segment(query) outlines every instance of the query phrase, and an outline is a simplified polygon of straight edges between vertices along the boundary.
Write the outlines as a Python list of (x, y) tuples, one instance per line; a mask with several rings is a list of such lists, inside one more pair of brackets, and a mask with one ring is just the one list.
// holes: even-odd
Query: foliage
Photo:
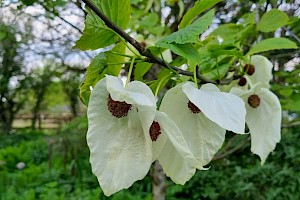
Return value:
[[(0, 199), (8, 200), (19, 199), (29, 200), (40, 199), (49, 199), (49, 195), (53, 199), (84, 199), (88, 200), (101, 199), (121, 200), (126, 199), (139, 200), (137, 199), (151, 200), (151, 185), (150, 177), (136, 183), (128, 190), (122, 191), (110, 197), (106, 197), (101, 194), (97, 181), (91, 173), (88, 161), (88, 151), (87, 146), (75, 145), (82, 150), (77, 151), (78, 155), (76, 163), (80, 163), (81, 167), (76, 169), (83, 175), (81, 179), (76, 175), (70, 174), (75, 163), (68, 159), (66, 166), (63, 161), (64, 157), (63, 147), (57, 144), (53, 153), (53, 166), (49, 168), (49, 144), (47, 144), (49, 137), (44, 135), (40, 132), (34, 132), (25, 130), (18, 133), (22, 139), (11, 144), (12, 141), (10, 137), (0, 138), (3, 143), (14, 145), (13, 147), (1, 147), (0, 154), (1, 156), (0, 161), (4, 157), (12, 157), (13, 161), (8, 163), (12, 168), (0, 166)], [(170, 181), (165, 199), (187, 199), (191, 200), (195, 199), (300, 199), (298, 191), (300, 183), (299, 176), (295, 176), (299, 170), (300, 161), (299, 148), (299, 127), (283, 129), (282, 141), (277, 147), (275, 151), (264, 166), (260, 166), (259, 162), (254, 155), (249, 153), (248, 146), (242, 150), (231, 155), (221, 160), (212, 162), (209, 170), (197, 172), (195, 176), (184, 186), (178, 185), (174, 185)], [(67, 141), (80, 144), (85, 143), (84, 134), (84, 130), (87, 124), (86, 119), (82, 118), (76, 120), (62, 129), (60, 134), (51, 136), (50, 138), (58, 141), (62, 138), (73, 138), (80, 135), (79, 140)], [(26, 165), (24, 169), (17, 169), (14, 164), (19, 161), (25, 161)], [(68, 148), (68, 155), (71, 155), (71, 148)]]
[[(149, 178), (143, 181), (138, 182), (128, 191), (123, 191), (109, 198), (104, 196), (98, 186), (97, 180), (91, 172), (89, 161), (89, 151), (86, 145), (85, 134), (87, 127), (87, 121), (85, 117), (81, 117), (76, 119), (68, 125), (62, 127), (58, 134), (49, 132), (45, 135), (42, 131), (33, 131), (29, 129), (19, 130), (17, 134), (1, 137), (0, 150), (0, 199), (9, 200), (17, 199), (30, 200), (39, 199), (48, 200), (50, 196), (54, 200), (65, 199), (82, 199), (86, 200), (103, 199), (121, 200), (125, 198), (130, 200), (143, 199), (151, 199), (151, 184)], [(25, 162), (25, 168), (19, 169), (15, 166), (21, 162)]]
[[(184, 16), (178, 30), (170, 34), (166, 31), (162, 35), (153, 33), (143, 34), (144, 42), (153, 38), (162, 38), (156, 43), (155, 47), (149, 46), (148, 48), (153, 52), (158, 52), (162, 53), (165, 49), (169, 49), (173, 52), (173, 56), (186, 61), (174, 66), (179, 69), (183, 64), (189, 65), (188, 71), (195, 74), (193, 65), (199, 65), (201, 72), (205, 78), (221, 81), (225, 78), (229, 70), (235, 71), (236, 75), (241, 75), (239, 68), (235, 63), (249, 60), (248, 56), (262, 52), (280, 49), (298, 49), (297, 44), (286, 38), (277, 38), (266, 36), (263, 40), (259, 41), (258, 37), (260, 33), (273, 32), (279, 28), (289, 23), (288, 17), (284, 12), (277, 9), (273, 9), (262, 15), (257, 25), (254, 19), (255, 12), (242, 16), (242, 23), (230, 23), (222, 25), (217, 28), (203, 40), (199, 40), (199, 34), (202, 34), (212, 22), (212, 18), (214, 11), (212, 10), (194, 21), (195, 18), (204, 11), (218, 3), (220, 1), (206, 1), (197, 1), (193, 7)], [(102, 53), (102, 60), (99, 64), (99, 56), (95, 57), (91, 64), (88, 68), (85, 81), (81, 88), (82, 92), (81, 97), (86, 106), (89, 96), (88, 89), (96, 84), (96, 82), (104, 77), (101, 69), (109, 66), (110, 62), (103, 57), (104, 53)], [(95, 1), (101, 11), (109, 17), (114, 22), (119, 24), (117, 10), (120, 7), (116, 5), (111, 7), (111, 12), (107, 13), (101, 1)], [(95, 49), (96, 42), (89, 34), (84, 32), (82, 38), (86, 38), (94, 43), (88, 42), (81, 43), (81, 38), (75, 47), (82, 50), (91, 49)], [(85, 29), (98, 34), (106, 34), (108, 28), (103, 24), (99, 27), (104, 27), (105, 31), (101, 29), (89, 26), (91, 18), (87, 16)], [(153, 11), (149, 16), (145, 13), (140, 13), (139, 19), (134, 17), (130, 19), (129, 26), (133, 31), (140, 32), (139, 28), (135, 29), (131, 24), (138, 24), (140, 18), (144, 15), (146, 17), (155, 16)], [(100, 41), (111, 41), (107, 44), (101, 44), (96, 48), (105, 47), (113, 43), (118, 44), (115, 40), (103, 40)], [(170, 70), (171, 74), (171, 79), (178, 79), (178, 72)], [(88, 15), (94, 15), (93, 20), (97, 20), (102, 23), (100, 18), (90, 10)], [(127, 29), (125, 21), (120, 28)], [(158, 85), (153, 88), (153, 91), (159, 90)], [(99, 67), (95, 71), (95, 62)], [(128, 17), (124, 16), (123, 17), (127, 23)], [(142, 6), (143, 2), (137, 3), (137, 5)], [(109, 50), (105, 53), (110, 53), (115, 50)], [(137, 78), (142, 79), (138, 73)], [(272, 23), (268, 23), (272, 17)], [(150, 67), (144, 69), (150, 71)], [(114, 75), (113, 73), (105, 72), (108, 74)], [(147, 78), (141, 81), (147, 82)], [(143, 70), (143, 74), (147, 73)]]

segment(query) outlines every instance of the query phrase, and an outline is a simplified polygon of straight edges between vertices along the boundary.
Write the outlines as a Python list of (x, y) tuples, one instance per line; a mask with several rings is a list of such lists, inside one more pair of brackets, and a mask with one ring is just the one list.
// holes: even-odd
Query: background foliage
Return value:
[[(35, 131), (20, 130), (17, 135), (1, 138), (0, 161), (5, 160), (6, 164), (0, 164), (0, 199), (8, 200), (19, 199), (29, 200), (36, 199), (58, 199), (85, 199), (89, 200), (100, 199), (111, 199), (115, 200), (128, 199), (136, 200), (141, 199), (151, 199), (151, 175), (147, 176), (144, 180), (136, 182), (129, 190), (124, 190), (108, 198), (101, 193), (97, 180), (91, 173), (88, 159), (89, 151), (85, 143), (86, 118), (79, 118), (61, 129), (58, 133), (52, 134)], [(299, 138), (300, 127), (284, 128), (282, 132), (282, 140), (263, 167), (256, 156), (250, 153), (249, 146), (221, 160), (212, 162), (208, 171), (199, 171), (185, 186), (174, 185), (169, 179), (166, 199), (245, 199), (300, 199), (298, 189), (300, 185), (300, 179), (297, 175), (300, 169)], [(15, 166), (20, 162), (25, 162), (25, 168), (19, 169)]]

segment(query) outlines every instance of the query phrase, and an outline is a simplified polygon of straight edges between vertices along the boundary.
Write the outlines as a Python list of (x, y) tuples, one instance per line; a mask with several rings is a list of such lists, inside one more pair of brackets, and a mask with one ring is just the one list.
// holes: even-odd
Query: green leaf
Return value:
[(251, 13), (247, 13), (242, 16), (243, 22), (242, 23), (247, 25), (248, 24), (255, 24), (256, 23), (255, 20), (255, 14), (257, 13), (253, 12)]
[[(138, 26), (139, 24), (139, 30), (145, 31), (151, 33), (155, 35), (161, 35), (162, 33), (165, 29), (166, 28), (161, 26), (159, 17), (157, 13), (151, 13), (142, 18), (142, 20), (138, 19), (135, 19), (139, 21)], [(135, 23), (133, 27), (136, 27), (136, 25)]]
[(80, 97), (82, 101), (85, 105), (88, 105), (89, 97), (91, 92), (91, 88), (89, 87), (93, 87), (101, 78), (103, 78), (102, 74), (104, 70), (107, 66), (106, 67), (107, 59), (107, 55), (104, 53), (100, 53), (95, 57), (87, 69), (85, 80), (81, 83), (80, 88)]
[[(120, 63), (124, 62), (124, 57), (122, 56), (111, 53), (111, 52), (115, 52), (119, 53), (124, 54), (125, 52), (126, 47), (124, 43), (119, 43), (110, 51), (106, 52), (107, 58), (107, 62), (108, 66), (105, 71), (105, 73), (110, 75), (117, 76), (118, 76), (122, 67), (122, 64), (119, 64), (117, 65), (113, 63)], [(110, 63), (114, 65), (109, 65)]]
[(251, 55), (262, 52), (267, 51), (279, 49), (296, 49), (298, 48), (296, 44), (290, 40), (285, 38), (270, 38), (261, 41), (252, 47), (247, 54), (247, 55)]
[(285, 105), (283, 107), (284, 110), (294, 111), (298, 111), (299, 113), (300, 109), (300, 100), (296, 101), (293, 101), (289, 102)]
[(217, 38), (221, 38), (225, 41), (222, 43), (230, 44), (234, 44), (238, 43), (251, 35), (255, 34), (254, 25), (250, 25), (244, 26), (240, 24), (238, 25), (239, 24), (227, 23), (229, 24), (225, 24), (221, 25), (210, 34), (209, 36), (212, 36)]
[(143, 76), (149, 71), (152, 65), (152, 63), (143, 62), (141, 63), (137, 63), (135, 67), (134, 74), (134, 79), (140, 81), (144, 80), (143, 79)]
[(296, 111), (300, 111), (300, 94), (298, 93), (293, 93), (293, 94), (289, 96), (288, 101), (284, 104), (283, 105), (283, 109), (285, 110)]
[[(80, 88), (80, 97), (82, 101), (85, 105), (88, 105), (88, 103), (91, 91), (90, 88), (95, 86), (96, 83), (100, 80), (105, 77), (105, 74), (117, 76), (119, 75), (122, 65), (122, 64), (115, 65), (111, 65), (109, 64), (120, 63), (124, 61), (124, 57), (111, 53), (111, 51), (107, 51), (109, 52), (103, 52), (97, 55), (92, 61), (87, 70), (84, 81), (81, 83)], [(119, 44), (115, 46), (112, 50), (112, 51), (120, 53), (124, 53), (125, 51), (125, 46), (123, 43), (119, 43)]]
[(147, 15), (140, 21), (139, 26), (143, 28), (151, 28), (149, 27), (153, 28), (153, 26), (155, 26), (159, 21), (159, 17), (157, 13), (151, 13)]
[(204, 11), (210, 8), (216, 4), (222, 1), (223, 0), (198, 0), (200, 1), (196, 1), (193, 7), (190, 9), (188, 11), (183, 17), (183, 18), (179, 26), (179, 29), (182, 29), (187, 26), (191, 24), (194, 19), (195, 18), (199, 15)]
[(171, 79), (172, 75), (171, 71), (165, 68), (164, 67), (158, 75), (157, 78), (157, 80), (156, 80), (149, 85), (150, 88), (155, 95), (156, 91), (159, 93), (165, 86), (169, 81)]
[(282, 11), (275, 9), (273, 9), (263, 15), (259, 22), (257, 26), (257, 29), (262, 32), (270, 32), (274, 31), (283, 26), (289, 23), (289, 19), (287, 15), (287, 14)]
[(2, 31), (0, 31), (0, 41), (2, 41), (6, 36), (6, 32)]
[(212, 10), (197, 20), (192, 24), (178, 31), (173, 33), (166, 37), (161, 39), (158, 43), (175, 43), (180, 44), (191, 43), (195, 43), (199, 41), (199, 35), (205, 31), (212, 22), (212, 21), (214, 14), (214, 10)]
[[(85, 26), (83, 34), (77, 42), (74, 48), (78, 48), (82, 50), (94, 50), (100, 48), (106, 47), (116, 42), (117, 38), (116, 33), (109, 29), (97, 15), (92, 11), (88, 9), (88, 14), (85, 21)], [(117, 1), (105, 0), (92, 0), (103, 13), (105, 15), (116, 24), (121, 28), (126, 28), (130, 18), (130, 0)]]
[(285, 97), (288, 97), (292, 95), (293, 93), (293, 89), (291, 88), (283, 88), (279, 90), (279, 94)]
[(199, 62), (199, 56), (200, 58), (198, 51), (194, 48), (192, 44), (189, 43), (185, 44), (167, 43), (158, 43), (160, 44), (156, 44), (156, 46), (164, 48), (167, 48), (174, 52), (176, 54), (181, 56), (185, 58), (189, 61), (191, 61), (197, 63)]

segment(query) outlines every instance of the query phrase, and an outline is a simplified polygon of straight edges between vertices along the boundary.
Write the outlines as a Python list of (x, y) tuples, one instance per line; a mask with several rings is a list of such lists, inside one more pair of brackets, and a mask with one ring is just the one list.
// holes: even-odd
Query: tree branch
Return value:
[(227, 151), (228, 147), (231, 145), (232, 141), (232, 140), (228, 142), (228, 145), (226, 145), (226, 148), (224, 152), (219, 154), (215, 155), (213, 159), (212, 159), (213, 161), (222, 159), (226, 157), (231, 154), (232, 154), (237, 151), (241, 149), (250, 141), (250, 137), (247, 138), (238, 144), (238, 145), (231, 149)]
[(45, 6), (43, 4), (39, 3), (47, 12), (51, 13), (55, 16), (62, 20), (64, 22), (69, 25), (75, 29), (80, 33), (83, 34), (83, 33), (80, 28), (79, 28), (73, 24), (62, 17), (58, 14), (59, 15), (56, 15), (49, 9)]
[[(170, 68), (176, 71), (180, 74), (189, 76), (193, 76), (193, 72), (183, 70), (171, 65), (170, 64), (165, 62), (161, 59), (152, 54), (149, 50), (143, 47), (142, 44), (137, 41), (115, 24), (98, 9), (94, 3), (90, 0), (81, 0), (102, 19), (106, 26), (113, 30), (138, 50), (139, 53), (147, 58), (146, 61), (152, 63), (156, 63), (167, 68)], [(204, 83), (216, 83), (216, 81), (210, 80), (204, 77), (199, 73), (197, 73), (197, 78), (198, 78)]]
[(284, 30), (288, 32), (289, 32), (290, 35), (299, 43), (300, 43), (300, 38), (291, 30), (286, 27), (283, 27)]

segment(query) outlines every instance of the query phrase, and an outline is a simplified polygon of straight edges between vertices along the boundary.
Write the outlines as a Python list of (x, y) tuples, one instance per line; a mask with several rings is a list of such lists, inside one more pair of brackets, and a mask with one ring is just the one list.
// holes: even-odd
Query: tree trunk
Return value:
[(12, 108), (7, 109), (9, 110), (5, 109), (1, 110), (0, 114), (1, 116), (1, 128), (3, 133), (5, 134), (9, 134), (12, 128), (13, 118), (14, 120), (14, 114)]
[(44, 91), (43, 93), (44, 88), (39, 92), (37, 93), (36, 97), (37, 99), (34, 107), (33, 110), (32, 124), (31, 127), (33, 130), (36, 129), (36, 123), (39, 117), (40, 107), (44, 97)]
[(165, 196), (166, 188), (165, 181), (166, 177), (161, 166), (158, 162), (159, 161), (155, 161), (153, 165), (152, 178), (152, 184), (153, 200), (165, 200)]

